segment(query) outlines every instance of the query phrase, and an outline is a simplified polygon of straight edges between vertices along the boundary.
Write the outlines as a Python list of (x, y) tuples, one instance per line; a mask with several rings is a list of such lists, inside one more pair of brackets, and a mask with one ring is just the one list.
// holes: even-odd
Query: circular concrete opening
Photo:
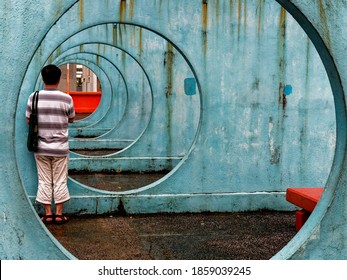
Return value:
[[(328, 203), (331, 199), (333, 190), (336, 186), (341, 172), (341, 168), (346, 144), (346, 140), (342, 130), (346, 127), (345, 102), (344, 103), (343, 92), (338, 73), (333, 60), (330, 55), (323, 41), (310, 22), (292, 5), (290, 1), (278, 1), (277, 2), (290, 12), (302, 27), (316, 47), (326, 69), (330, 82), (333, 91), (335, 108), (337, 123), (336, 150), (330, 172), (328, 175), (328, 180), (326, 184), (328, 191), (322, 198), (323, 203), (317, 205), (318, 209), (312, 215), (318, 218), (311, 220), (305, 228), (291, 244), (290, 243), (291, 248), (297, 248), (309, 237), (313, 227), (317, 226), (319, 222), (318, 216), (322, 217), (328, 207)], [(25, 94), (33, 90), (32, 85), (36, 79), (38, 71), (47, 60), (50, 54), (58, 48), (59, 44), (68, 40), (69, 36), (73, 36), (73, 34), (68, 34), (69, 31), (61, 29), (54, 37), (56, 41), (51, 45), (44, 41), (37, 53), (42, 52), (45, 57), (41, 61), (39, 55), (34, 55), (30, 66), (28, 67), (25, 79), (22, 84), (21, 95), (19, 98), (19, 112), (24, 107), (23, 102), (26, 98)], [(291, 98), (296, 96), (295, 93), (296, 87), (292, 82), (284, 81), (286, 83), (281, 83), (283, 80), (279, 80), (277, 93), (279, 98), (280, 99), (276, 99), (276, 106), (280, 106), (280, 112), (285, 114), (280, 114), (272, 117), (266, 118), (268, 122), (268, 132), (274, 132), (274, 129), (280, 129), (280, 122), (285, 122), (289, 119), (285, 116), (288, 112), (288, 107)], [(218, 92), (218, 87), (214, 85), (209, 84), (206, 78), (206, 85), (202, 88), (206, 90), (205, 95), (203, 96), (206, 107), (200, 108), (203, 113), (208, 114), (203, 116), (205, 120), (215, 114), (219, 116), (223, 115), (219, 107), (212, 107), (216, 104), (209, 99), (207, 94), (211, 92)], [(18, 165), (24, 184), (26, 187), (29, 195), (33, 196), (35, 188), (35, 180), (32, 176), (34, 173), (30, 167), (28, 168), (22, 163), (23, 159), (22, 157), (21, 160), (17, 159)], [(155, 129), (152, 133), (146, 134), (150, 126), (147, 126), (145, 131), (141, 135), (131, 146), (123, 151), (121, 156), (132, 157), (136, 156), (136, 155), (139, 150), (144, 151), (141, 145), (146, 145), (140, 143), (140, 140), (145, 139), (150, 139), (149, 135), (155, 135)], [(271, 138), (271, 133), (268, 137), (274, 141), (269, 141), (272, 154), (271, 159), (275, 166), (278, 161), (280, 153), (278, 151), (277, 147), (280, 147), (280, 143), (290, 139), (291, 138), (277, 137)], [(172, 49), (169, 49), (169, 44), (167, 44), (166, 56), (162, 63), (166, 66), (170, 65), (169, 61), (172, 59)], [(278, 45), (279, 46), (279, 52), (275, 54), (279, 56), (279, 69), (281, 70), (283, 55), (283, 42), (280, 41)], [(211, 181), (216, 184), (211, 184), (222, 190), (225, 190), (221, 187), (225, 182), (221, 180), (219, 182), (219, 178), (213, 177)], [(121, 32), (118, 32), (118, 25), (114, 26), (114, 22), (110, 21), (113, 29), (112, 34), (116, 34), (117, 42), (123, 44), (118, 40)], [(88, 162), (88, 159), (83, 158), (87, 165), (96, 166), (103, 168), (101, 161), (96, 164), (95, 158)], [(16, 139), (22, 139), (23, 133), (21, 132), (22, 126), (16, 123)], [(189, 61), (186, 62), (189, 67), (194, 63), (199, 66), (204, 63), (212, 63), (213, 59), (211, 57), (210, 60), (202, 62), (200, 61), (193, 62)], [(279, 255), (286, 258), (294, 249), (286, 250)], [(101, 23), (101, 19), (99, 22), (88, 23), (82, 28), (86, 28), (90, 26), (96, 26)], [(81, 27), (77, 25), (73, 26), (75, 34), (82, 32)], [(183, 157), (187, 157), (192, 149), (190, 145), (187, 152), (182, 157), (178, 158), (180, 164)], [(255, 89), (259, 88), (259, 80), (253, 80), (252, 84)], [(193, 74), (192, 77), (186, 77), (189, 78), (193, 78), (199, 80), (192, 66), (190, 70)], [(205, 38), (204, 42), (209, 43), (206, 30), (202, 33)], [(172, 82), (170, 75), (166, 75), (165, 82)], [(213, 148), (217, 147), (216, 142), (212, 141), (211, 149), (213, 152)], [(16, 153), (19, 155), (25, 154), (18, 147)], [(240, 34), (240, 29), (234, 28), (236, 36)], [(82, 166), (82, 161), (78, 162), (79, 158), (76, 158), (77, 166)], [(289, 156), (288, 160), (289, 164), (293, 160), (298, 160)], [(285, 25), (279, 27), (279, 32), (283, 32)], [(205, 138), (199, 138), (207, 141), (211, 139), (204, 135)], [(237, 191), (255, 191), (248, 189), (241, 189)], [(195, 144), (196, 139), (194, 133), (193, 141), (189, 142)], [(170, 93), (170, 87), (167, 87), (165, 93)], [(209, 52), (207, 46), (204, 50), (205, 54)], [(24, 155), (24, 162), (30, 157)], [(257, 103), (253, 102), (253, 108), (256, 108)], [(255, 125), (253, 118), (250, 123), (251, 125)], [(217, 85), (223, 84), (224, 80), (221, 80)], [(244, 118), (248, 116), (246, 109), (244, 115)], [(154, 92), (157, 88), (153, 85), (152, 89)], [(218, 117), (215, 121), (216, 127), (218, 124)], [(227, 129), (224, 128), (223, 133), (228, 133)], [(237, 162), (241, 167), (244, 162)], [(216, 157), (216, 153), (213, 153), (211, 157)], [(182, 42), (178, 41), (179, 45), (184, 45)], [(198, 81), (198, 87), (200, 90), (201, 86)], [(169, 145), (164, 148), (173, 148)], [(47, 30), (47, 36), (48, 34), (52, 30)], [(182, 49), (177, 51), (182, 54)], [(301, 105), (303, 104), (297, 101), (297, 104)], [(80, 12), (83, 8), (78, 7)], [(124, 26), (128, 24), (124, 24), (122, 31), (124, 31)], [(197, 129), (199, 133), (199, 122)], [(256, 129), (250, 131), (255, 133)], [(249, 137), (256, 136), (248, 134)], [(307, 140), (308, 145), (312, 143)], [(251, 146), (251, 148), (255, 148), (256, 145)], [(149, 74), (152, 71), (146, 70)], [(208, 21), (206, 17), (204, 23)], [(158, 26), (156, 30), (161, 30)], [(213, 134), (218, 131), (213, 130)], [(253, 177), (253, 181), (258, 178)], [(282, 11), (281, 16), (285, 15)], [(152, 24), (147, 22), (148, 26)], [(173, 112), (169, 111), (167, 112), (170, 114)], [(272, 143), (277, 145), (271, 146)], [(152, 23), (154, 27), (156, 23)], [(140, 62), (141, 57), (138, 56)], [(154, 117), (153, 113), (150, 117)], [(249, 173), (245, 173), (246, 177)], [(235, 38), (236, 43), (238, 38)], [(211, 90), (208, 93), (207, 89)], [(209, 56), (206, 54), (205, 58)], [(76, 192), (78, 196), (80, 193)], [(171, 70), (168, 67), (167, 70)], [(209, 70), (211, 69), (207, 68), (205, 69)], [(165, 149), (167, 152), (169, 149)], [(116, 158), (110, 158), (113, 160)], [(243, 170), (247, 170), (245, 167)], [(306, 178), (308, 181), (310, 178)], [(275, 133), (274, 135), (279, 135)]]
[[(201, 108), (199, 86), (190, 62), (175, 45), (166, 38), (151, 30), (135, 25), (112, 23), (105, 23), (79, 30), (60, 42), (57, 40), (56, 47), (47, 52), (47, 60), (43, 63), (55, 63), (59, 65), (74, 64), (83, 65), (98, 74), (103, 91), (103, 96), (97, 109), (91, 116), (70, 126), (71, 173), (83, 174), (84, 179), (89, 172), (93, 178), (89, 181), (84, 181), (86, 186), (112, 191), (121, 192), (139, 188), (152, 183), (171, 171), (188, 153), (197, 135)], [(120, 189), (91, 183), (100, 172), (117, 180), (121, 173), (127, 176), (131, 173), (150, 175), (151, 180), (138, 180), (138, 184)], [(96, 32), (100, 38), (83, 38), (84, 34)], [(112, 43), (105, 40), (112, 35)], [(141, 38), (133, 42), (134, 35)], [(118, 162), (116, 169), (111, 162)], [(80, 162), (88, 162), (87, 167)], [(100, 29), (107, 33), (103, 35)], [(155, 72), (160, 68), (160, 74)]]
[[(312, 213), (310, 218), (299, 232), (278, 254), (274, 256), (274, 259), (284, 259), (295, 258), (294, 254), (310, 254), (309, 249), (303, 244), (309, 240), (315, 229), (320, 227), (320, 223), (328, 208), (333, 196), (334, 190), (337, 187), (343, 161), (343, 157), (346, 144), (346, 139), (341, 129), (346, 127), (346, 116), (344, 96), (340, 78), (337, 69), (328, 49), (320, 35), (306, 16), (294, 5), (289, 1), (276, 0), (278, 3), (291, 14), (303, 29), (314, 45), (320, 57), (325, 68), (331, 86), (335, 111), (331, 113), (330, 117), (336, 116), (336, 140), (331, 143), (336, 145), (334, 150), (333, 157), (327, 180), (324, 185), (325, 189), (317, 205)], [(318, 118), (319, 123), (325, 119)], [(325, 229), (319, 229), (320, 232)]]
[[(132, 158), (142, 154), (144, 149), (146, 154), (153, 158), (158, 156), (163, 157), (159, 168), (152, 163), (157, 159), (149, 159), (153, 162), (148, 164), (148, 159), (133, 159), (139, 162), (144, 161), (146, 165), (140, 164), (140, 169), (128, 169), (127, 166), (115, 169), (112, 165), (107, 166), (101, 163), (102, 169), (96, 165), (105, 160), (106, 153), (100, 148), (89, 149), (85, 152), (77, 151), (84, 156), (91, 157), (95, 164), (95, 170), (92, 164), (88, 164), (88, 170), (73, 163), (70, 174), (74, 179), (88, 186), (109, 191), (127, 191), (139, 188), (152, 183), (165, 175), (186, 155), (194, 140), (198, 127), (200, 111), (200, 96), (196, 80), (191, 66), (171, 42), (151, 31), (137, 26), (121, 24), (114, 24), (112, 33), (123, 34), (130, 30), (137, 32), (149, 41), (155, 42), (157, 49), (154, 54), (147, 54), (152, 61), (146, 64), (146, 47), (141, 47), (141, 56), (138, 62), (145, 76), (142, 80), (148, 79), (150, 96), (143, 94), (144, 83), (137, 81), (139, 75), (135, 75), (129, 62), (126, 62), (124, 52), (119, 55), (122, 59), (121, 64), (116, 64), (122, 71), (128, 92), (127, 98), (128, 102), (122, 120), (110, 132), (90, 141), (99, 141), (120, 142), (119, 138), (115, 140), (110, 135), (114, 137), (122, 133), (121, 128), (127, 133), (139, 119), (146, 124), (146, 131), (140, 130), (140, 134), (135, 136), (129, 146), (118, 149), (116, 156), (127, 155), (130, 151)], [(161, 68), (165, 71), (162, 77), (158, 76), (151, 79), (149, 74)], [(123, 176), (130, 178), (132, 173), (135, 180), (124, 180), (129, 183), (124, 185)], [(122, 50), (126, 49), (124, 40), (117, 37), (122, 43)], [(133, 82), (142, 87), (138, 90), (134, 89)], [(123, 181), (122, 187), (120, 189), (118, 180)], [(104, 178), (105, 183), (101, 185), (100, 178)], [(85, 138), (82, 145), (89, 141)], [(86, 50), (85, 43), (82, 51)], [(127, 73), (129, 67), (131, 74)], [(79, 159), (73, 159), (75, 163)], [(144, 120), (149, 117), (148, 121)], [(101, 42), (98, 46), (99, 50)]]

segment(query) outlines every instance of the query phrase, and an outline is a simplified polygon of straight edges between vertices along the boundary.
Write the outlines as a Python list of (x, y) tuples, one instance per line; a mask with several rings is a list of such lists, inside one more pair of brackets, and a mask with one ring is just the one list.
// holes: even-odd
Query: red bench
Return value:
[(314, 209), (320, 198), (324, 188), (288, 188), (286, 192), (286, 200), (291, 203), (303, 209), (296, 211), (296, 230), (299, 231), (309, 217), (311, 213)]
[(96, 109), (100, 102), (102, 93), (100, 92), (81, 92), (71, 91), (66, 93), (70, 94), (73, 100), (76, 113), (92, 113)]

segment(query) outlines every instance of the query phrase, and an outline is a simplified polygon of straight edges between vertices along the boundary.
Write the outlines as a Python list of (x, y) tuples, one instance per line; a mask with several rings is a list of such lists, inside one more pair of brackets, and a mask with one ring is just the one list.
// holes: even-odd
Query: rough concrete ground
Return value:
[(58, 241), (78, 259), (89, 260), (145, 260), (149, 259), (160, 260), (203, 260), (207, 259), (214, 260), (230, 259), (239, 260), (264, 260), (269, 259), (286, 245), (296, 233), (295, 228), (295, 213), (289, 212), (259, 211), (261, 212), (229, 213), (174, 214), (139, 215), (125, 216), (80, 216), (70, 217), (70, 221), (63, 225), (48, 225), (48, 228)]

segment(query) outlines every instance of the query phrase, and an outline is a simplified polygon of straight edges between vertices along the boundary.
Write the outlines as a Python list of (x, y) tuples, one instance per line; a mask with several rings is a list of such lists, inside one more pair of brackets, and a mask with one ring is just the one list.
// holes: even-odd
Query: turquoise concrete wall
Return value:
[[(23, 1), (15, 0), (0, 4), (0, 60), (3, 71), (0, 81), (3, 126), (1, 130), (1, 234), (0, 258), (72, 258), (41, 225), (32, 205), (36, 188), (36, 172), (32, 155), (25, 148), (26, 127), (24, 117), (26, 99), (33, 90), (40, 87), (39, 71), (44, 64), (52, 62), (59, 64), (78, 62), (90, 67), (100, 78), (105, 94), (97, 111), (90, 117), (71, 126), (71, 145), (81, 148), (120, 145), (126, 147), (120, 152), (102, 157), (88, 157), (71, 153), (70, 168), (95, 171), (103, 169), (140, 172), (170, 170), (169, 174), (157, 182), (129, 192), (115, 193), (96, 190), (69, 179), (72, 198), (65, 208), (68, 213), (103, 213), (117, 210), (120, 202), (129, 213), (223, 211), (242, 211), (262, 209), (286, 210), (294, 208), (283, 199), (287, 187), (327, 186), (321, 201), (303, 230), (274, 258), (346, 258), (345, 179), (344, 174), (346, 109), (343, 90), (345, 71), (343, 55), (346, 42), (341, 22), (346, 8), (341, 1), (278, 1), (270, 0), (248, 1), (187, 1), (124, 1), (116, 0), (94, 1)], [(73, 138), (80, 133), (102, 135), (92, 142)], [(42, 241), (38, 246), (37, 235)]]

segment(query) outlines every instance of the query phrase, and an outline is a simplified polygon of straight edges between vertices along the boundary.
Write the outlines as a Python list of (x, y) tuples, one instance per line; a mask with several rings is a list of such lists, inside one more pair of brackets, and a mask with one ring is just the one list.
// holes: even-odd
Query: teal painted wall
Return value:
[[(40, 225), (32, 205), (36, 190), (36, 172), (32, 155), (25, 149), (26, 128), (24, 114), (27, 97), (36, 88), (40, 88), (39, 71), (44, 64), (53, 62), (59, 64), (78, 62), (90, 67), (99, 76), (105, 93), (98, 109), (92, 116), (71, 126), (71, 145), (75, 147), (126, 147), (121, 152), (100, 158), (71, 154), (70, 168), (90, 170), (109, 169), (139, 171), (170, 169), (170, 173), (157, 182), (129, 192), (115, 193), (96, 190), (70, 179), (69, 186), (73, 196), (65, 208), (67, 212), (100, 213), (115, 211), (121, 201), (128, 213), (226, 211), (242, 211), (262, 209), (288, 210), (293, 208), (284, 198), (286, 187), (302, 187), (327, 186), (326, 193), (309, 223), (292, 242), (291, 249), (285, 248), (276, 258), (346, 257), (344, 253), (323, 253), (329, 250), (329, 233), (325, 232), (323, 242), (316, 231), (330, 214), (326, 207), (331, 204), (334, 211), (343, 211), (345, 203), (343, 168), (345, 148), (345, 111), (343, 85), (343, 52), (345, 44), (344, 30), (334, 28), (341, 23), (333, 13), (345, 11), (342, 1), (313, 3), (309, 1), (276, 1), (270, 0), (248, 1), (167, 1), (122, 1), (118, 0), (92, 1), (23, 1), (0, 3), (0, 21), (1, 33), (0, 56), (3, 73), (0, 80), (2, 114), (4, 125), (1, 129), (1, 211), (4, 217), (1, 221), (2, 236), (0, 251), (1, 258), (70, 258), (69, 253), (64, 251)], [(40, 233), (49, 247), (36, 251), (34, 237)], [(86, 142), (72, 137), (79, 134), (100, 135), (93, 141)], [(195, 79), (197, 84), (190, 84), (191, 91), (185, 93), (185, 82)], [(328, 222), (346, 226), (341, 219), (335, 218)], [(21, 217), (21, 213), (31, 213), (25, 222)], [(339, 234), (338, 240), (344, 244), (345, 234)], [(341, 201), (333, 199), (339, 191)], [(28, 230), (28, 223), (37, 225)]]

